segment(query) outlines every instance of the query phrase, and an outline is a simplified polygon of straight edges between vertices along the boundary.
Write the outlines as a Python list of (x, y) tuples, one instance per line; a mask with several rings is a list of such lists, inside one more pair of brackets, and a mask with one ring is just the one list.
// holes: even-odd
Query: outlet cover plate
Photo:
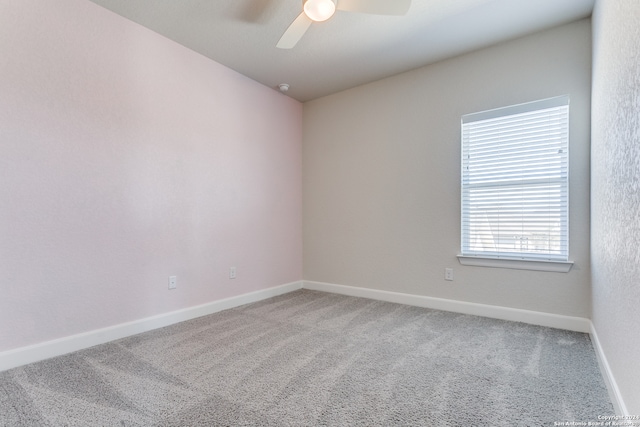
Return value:
[(453, 281), (454, 279), (453, 272), (453, 268), (445, 268), (445, 280), (449, 281)]

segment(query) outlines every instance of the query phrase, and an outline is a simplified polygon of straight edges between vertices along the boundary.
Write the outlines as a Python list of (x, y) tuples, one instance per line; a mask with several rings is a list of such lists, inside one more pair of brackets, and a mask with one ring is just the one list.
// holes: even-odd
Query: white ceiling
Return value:
[(314, 23), (299, 43), (292, 50), (282, 50), (275, 47), (282, 34), (301, 11), (302, 0), (90, 0), (274, 89), (282, 82), (290, 85), (288, 95), (303, 102), (376, 80), (466, 52), (578, 19), (590, 16), (595, 0), (414, 0), (408, 14), (402, 17), (369, 15), (341, 11), (325, 23)]

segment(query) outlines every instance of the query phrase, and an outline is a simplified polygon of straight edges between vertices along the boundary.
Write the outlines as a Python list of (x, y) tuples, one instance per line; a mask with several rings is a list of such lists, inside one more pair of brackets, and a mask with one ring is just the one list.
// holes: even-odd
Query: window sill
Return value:
[(555, 272), (568, 273), (571, 269), (573, 265), (573, 261), (560, 262), (562, 261), (548, 261), (526, 260), (522, 260), (499, 258), (477, 257), (471, 256), (457, 255), (460, 264), (469, 266), (473, 266), (497, 268), (502, 268), (539, 271)]

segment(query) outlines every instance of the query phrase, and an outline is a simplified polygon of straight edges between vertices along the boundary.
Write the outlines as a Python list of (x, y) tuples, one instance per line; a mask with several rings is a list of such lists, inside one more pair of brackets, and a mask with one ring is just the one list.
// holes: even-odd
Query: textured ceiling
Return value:
[(408, 14), (400, 17), (368, 15), (341, 11), (325, 23), (314, 23), (294, 49), (284, 50), (275, 47), (282, 34), (301, 11), (302, 0), (90, 0), (274, 89), (282, 82), (290, 85), (288, 95), (301, 101), (306, 101), (412, 69), (449, 57), (578, 19), (590, 16), (595, 0), (414, 0)]

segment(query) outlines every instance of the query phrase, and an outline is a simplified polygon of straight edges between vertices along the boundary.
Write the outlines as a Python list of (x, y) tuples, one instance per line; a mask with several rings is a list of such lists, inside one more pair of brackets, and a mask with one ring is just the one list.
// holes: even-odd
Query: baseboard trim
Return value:
[(606, 386), (616, 414), (620, 416), (630, 416), (624, 401), (599, 340), (595, 327), (589, 319), (518, 309), (459, 301), (387, 291), (310, 281), (303, 281), (303, 288), (313, 290), (372, 299), (440, 310), (520, 322), (590, 334), (602, 376)]
[(304, 282), (298, 281), (204, 304), (121, 324), (79, 334), (7, 351), (0, 353), (0, 372), (20, 366), (69, 353), (152, 330), (246, 304), (255, 302), (297, 290), (302, 288)]
[(595, 327), (589, 319), (489, 305), (387, 291), (310, 281), (298, 281), (167, 313), (71, 336), (11, 350), (0, 353), (0, 372), (31, 363), (47, 359), (152, 330), (291, 292), (302, 288), (306, 289), (371, 299), (427, 308), (532, 324), (586, 333), (590, 334), (599, 365), (612, 402), (617, 415), (628, 416), (628, 411), (600, 343)]
[(586, 333), (590, 333), (590, 319), (575, 317), (504, 307), (474, 303), (438, 298), (356, 287), (311, 281), (303, 281), (303, 287), (307, 289), (347, 295), (428, 308), (440, 310), (500, 319)]
[(609, 365), (605, 354), (600, 342), (594, 325), (591, 322), (590, 334), (600, 369), (602, 375), (617, 416), (627, 416), (631, 415), (628, 411)]

